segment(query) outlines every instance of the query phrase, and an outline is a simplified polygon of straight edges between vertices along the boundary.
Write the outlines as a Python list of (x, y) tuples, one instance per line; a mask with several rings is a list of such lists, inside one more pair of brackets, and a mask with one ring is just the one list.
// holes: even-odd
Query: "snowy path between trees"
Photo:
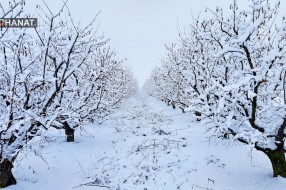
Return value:
[(256, 189), (265, 190), (269, 189), (278, 190), (286, 190), (286, 180), (281, 178), (271, 178), (272, 172), (270, 163), (264, 155), (254, 150), (252, 151), (246, 147), (237, 143), (228, 143), (209, 139), (210, 135), (205, 130), (189, 113), (184, 114), (179, 110), (175, 110), (148, 96), (139, 95), (126, 101), (117, 112), (112, 115), (109, 120), (101, 125), (90, 125), (76, 132), (76, 143), (65, 143), (64, 131), (55, 131), (46, 135), (45, 139), (49, 139), (53, 142), (43, 144), (32, 150), (26, 151), (20, 155), (14, 169), (18, 184), (7, 188), (7, 190), (68, 190), (72, 189), (79, 190), (99, 189), (130, 190), (191, 190), (209, 189), (218, 190), (252, 190)]

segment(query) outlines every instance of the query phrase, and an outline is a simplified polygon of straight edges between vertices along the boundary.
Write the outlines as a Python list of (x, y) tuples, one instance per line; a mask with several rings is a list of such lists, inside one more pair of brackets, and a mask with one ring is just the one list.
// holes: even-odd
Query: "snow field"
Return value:
[[(286, 180), (282, 178), (272, 178), (272, 171), (270, 163), (264, 155), (254, 150), (250, 150), (238, 143), (224, 142), (219, 141), (214, 138), (210, 138), (211, 134), (206, 133), (205, 129), (189, 114), (184, 114), (167, 106), (148, 96), (139, 95), (124, 102), (120, 109), (111, 116), (109, 120), (99, 126), (91, 125), (77, 131), (75, 143), (66, 143), (63, 133), (56, 131), (46, 136), (55, 141), (22, 153), (14, 169), (18, 184), (5, 189), (10, 190), (20, 190), (27, 189), (32, 190), (59, 189), (63, 190), (74, 189), (83, 190), (96, 189), (132, 190), (174, 190), (178, 189), (185, 190), (195, 189), (220, 190), (251, 190), (256, 189), (265, 190), (269, 189), (284, 190), (286, 186)], [(37, 152), (40, 156), (36, 156), (30, 152)]]

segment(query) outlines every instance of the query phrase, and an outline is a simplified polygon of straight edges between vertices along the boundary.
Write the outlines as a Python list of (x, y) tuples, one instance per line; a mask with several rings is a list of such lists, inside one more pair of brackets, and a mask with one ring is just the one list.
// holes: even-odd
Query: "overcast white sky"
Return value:
[[(84, 23), (88, 23), (100, 10), (101, 12), (98, 18), (98, 22), (100, 22), (100, 30), (107, 38), (111, 38), (111, 44), (118, 53), (119, 58), (127, 58), (127, 63), (131, 65), (135, 74), (141, 86), (149, 76), (150, 72), (154, 66), (160, 63), (160, 59), (165, 53), (164, 44), (176, 41), (178, 34), (177, 28), (178, 24), (182, 28), (192, 22), (192, 13), (195, 17), (201, 13), (201, 16), (205, 15), (205, 7), (214, 8), (218, 6), (225, 8), (228, 12), (228, 8), (232, 0), (69, 0), (69, 7), (75, 19)], [(60, 8), (61, 4), (59, 0), (46, 0), (47, 4), (54, 9)], [(286, 15), (286, 2), (282, 0), (280, 12)], [(242, 7), (248, 6), (248, 0), (237, 0)], [(32, 1), (29, 1), (27, 5), (31, 6)], [(277, 0), (269, 0), (274, 3)]]

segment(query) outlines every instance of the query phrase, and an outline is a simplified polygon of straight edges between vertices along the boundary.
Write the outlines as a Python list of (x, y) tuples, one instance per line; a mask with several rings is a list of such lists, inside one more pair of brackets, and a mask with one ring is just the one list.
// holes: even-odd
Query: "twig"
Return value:
[(80, 168), (85, 175), (87, 175), (87, 174), (83, 168), (81, 164), (78, 160), (74, 159), (78, 164)]
[(192, 185), (193, 188), (194, 186), (198, 188), (203, 189), (209, 190), (209, 188), (202, 187), (197, 185)]
[(139, 166), (147, 157), (148, 155), (149, 157), (149, 153), (146, 155), (143, 154), (143, 158), (144, 157), (137, 165), (138, 168)]
[(88, 182), (90, 183), (81, 184), (77, 186), (71, 188), (76, 188), (84, 186), (94, 186), (99, 187), (106, 188), (110, 189), (112, 187), (102, 185), (94, 184), (94, 182)]
[(135, 174), (133, 173), (125, 179), (123, 183), (126, 183), (129, 178)]

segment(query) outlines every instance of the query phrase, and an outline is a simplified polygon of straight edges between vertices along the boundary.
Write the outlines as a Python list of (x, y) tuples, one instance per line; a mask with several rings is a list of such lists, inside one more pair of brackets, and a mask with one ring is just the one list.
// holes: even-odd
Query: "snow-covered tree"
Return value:
[[(162, 59), (160, 68), (156, 68), (152, 71), (151, 75), (151, 79), (145, 85), (146, 89), (149, 94), (159, 98), (160, 99), (170, 105), (174, 108), (179, 107), (184, 112), (185, 108), (188, 107), (189, 102), (186, 100), (189, 95), (185, 90), (188, 85), (188, 81), (184, 74), (187, 69), (186, 66), (186, 62), (184, 61), (179, 48), (178, 49), (178, 44), (173, 44), (166, 47), (167, 52), (166, 56)], [(148, 87), (150, 84), (152, 87)]]
[[(18, 32), (5, 28), (1, 27), (0, 32), (0, 88), (0, 188), (8, 186), (16, 183), (16, 181), (12, 174), (13, 163), (18, 153), (17, 149), (21, 149), (24, 145), (19, 142), (28, 140), (33, 130), (31, 126), (37, 119), (33, 118), (33, 116), (27, 112), (25, 106), (28, 98), (23, 96), (28, 92), (25, 84), (21, 82), (24, 71), (28, 64), (32, 62), (31, 58), (33, 58), (29, 52), (32, 47), (19, 43), (27, 40), (28, 36), (24, 31)], [(9, 18), (15, 18), (19, 16), (23, 9), (24, 1), (18, 1), (15, 0), (9, 1), (0, 2), (0, 19)], [(23, 116), (30, 118), (30, 121), (25, 120)]]
[[(128, 89), (123, 92), (134, 79), (116, 56), (115, 52), (108, 46), (108, 40), (105, 40), (96, 34), (97, 29), (94, 25), (95, 19), (86, 27), (76, 26), (65, 4), (58, 14), (53, 14), (48, 8), (48, 13), (40, 7), (39, 8), (44, 16), (42, 22), (46, 24), (36, 30), (39, 47), (42, 51), (41, 60), (43, 66), (42, 69), (43, 77), (41, 78), (44, 89), (48, 90), (43, 92), (45, 95), (42, 101), (43, 105), (43, 113), (60, 111), (52, 126), (59, 129), (64, 129), (67, 136), (67, 141), (70, 142), (74, 141), (74, 131), (78, 126), (86, 124), (86, 122), (96, 122), (101, 123), (106, 116), (110, 114), (117, 104), (127, 97), (133, 89)], [(54, 81), (47, 83), (45, 81), (46, 79)], [(131, 77), (129, 81), (125, 81), (127, 77)]]
[(264, 152), (269, 158), (273, 167), (273, 175), (286, 177), (285, 144), (286, 113), (285, 106), (285, 85), (286, 21), (284, 17), (279, 25), (275, 25), (274, 23), (278, 13), (279, 3), (272, 7), (268, 0), (251, 0), (249, 10), (239, 10), (236, 1), (231, 6), (232, 14), (228, 17), (223, 14), (223, 10), (219, 9), (212, 11), (214, 18), (207, 22), (202, 22), (205, 28), (201, 28), (200, 35), (206, 40), (211, 42), (212, 56), (213, 64), (215, 67), (211, 84), (208, 88), (207, 92), (208, 96), (212, 99), (204, 111), (210, 110), (207, 118), (211, 121), (211, 125), (222, 137), (231, 136), (236, 140), (254, 147), (258, 150)]
[[(98, 80), (91, 75), (87, 76), (88, 69), (90, 69), (91, 60), (97, 49), (98, 48), (105, 43), (102, 37), (97, 36), (94, 26), (94, 19), (90, 24), (85, 27), (80, 26), (75, 24), (65, 4), (64, 5), (59, 12), (55, 14), (46, 6), (38, 6), (40, 17), (39, 23), (45, 23), (36, 28), (36, 37), (38, 48), (41, 53), (39, 60), (39, 64), (41, 65), (39, 73), (41, 74), (38, 79), (38, 84), (40, 84), (36, 87), (41, 89), (41, 99), (38, 103), (42, 109), (40, 114), (46, 115), (50, 112), (58, 112), (57, 116), (51, 124), (51, 126), (61, 129), (65, 129), (67, 137), (67, 141), (74, 141), (73, 131), (74, 133), (74, 128), (78, 126), (80, 121), (80, 106), (85, 102), (80, 102), (90, 100), (81, 96), (81, 98), (79, 93), (84, 82), (92, 82), (92, 80)], [(95, 64), (93, 69), (97, 69)]]
[[(201, 20), (195, 20), (191, 26), (188, 34), (181, 37), (179, 42), (181, 46), (179, 50), (181, 58), (185, 63), (180, 66), (187, 70), (183, 74), (188, 82), (188, 86), (184, 89), (188, 94), (187, 98), (188, 106), (185, 110), (196, 113), (206, 126), (210, 128), (219, 138), (236, 140), (248, 145), (266, 154), (272, 163), (274, 176), (286, 177), (285, 145), (286, 113), (285, 107), (286, 103), (285, 81), (286, 25), (286, 20), (284, 16), (280, 22), (276, 20), (279, 8), (279, 2), (272, 6), (268, 0), (250, 0), (248, 10), (240, 10), (236, 1), (230, 6), (231, 14), (225, 14), (221, 8), (214, 10), (206, 10), (211, 14), (210, 19)], [(159, 72), (152, 75), (148, 86), (152, 92), (160, 98), (163, 89), (157, 87), (167, 85), (168, 77), (163, 64)], [(160, 78), (159, 84), (155, 82), (155, 78)], [(168, 62), (174, 66), (177, 64)]]

